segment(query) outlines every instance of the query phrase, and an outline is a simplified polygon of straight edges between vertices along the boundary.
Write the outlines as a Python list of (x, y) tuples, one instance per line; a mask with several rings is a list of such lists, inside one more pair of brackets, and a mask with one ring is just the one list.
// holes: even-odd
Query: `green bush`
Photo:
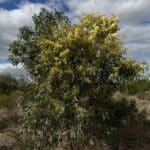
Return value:
[(126, 87), (125, 86), (126, 89), (126, 93), (128, 94), (132, 94), (130, 95), (136, 94), (142, 92), (149, 91), (150, 89), (150, 80), (146, 79), (141, 80), (134, 81), (131, 83), (129, 83), (131, 84)]
[(18, 89), (18, 81), (16, 79), (9, 75), (0, 75), (0, 94), (6, 94), (6, 95), (13, 91)]
[(0, 108), (4, 107), (9, 109), (14, 107), (15, 105), (16, 107), (16, 102), (18, 99), (21, 93), (20, 90), (21, 92), (20, 88), (23, 89), (23, 87), (25, 84), (25, 80), (21, 79), (23, 80), (18, 80), (13, 77), (9, 75), (0, 75)]
[(22, 63), (27, 68), (33, 79), (31, 85), (29, 85), (23, 94), (22, 101), (23, 114), (19, 130), (23, 137), (23, 139), (27, 149), (47, 149), (56, 148), (65, 138), (72, 148), (74, 144), (78, 143), (94, 141), (94, 139), (109, 141), (115, 137), (113, 136), (118, 134), (121, 128), (123, 128), (136, 118), (137, 110), (134, 102), (123, 99), (120, 101), (112, 101), (112, 95), (127, 83), (139, 77), (143, 71), (144, 67), (143, 64), (137, 62), (134, 59), (125, 57), (125, 50), (118, 34), (118, 19), (115, 17), (109, 17), (98, 14), (86, 14), (82, 16), (79, 23), (75, 25), (69, 22), (67, 17), (61, 12), (56, 11), (52, 12), (42, 9), (41, 12), (33, 17), (34, 24), (34, 28), (28, 27), (22, 27), (17, 40), (13, 41), (10, 47), (10, 59), (13, 64)]
[(0, 108), (8, 108), (8, 109), (12, 108), (16, 106), (16, 103), (20, 95), (20, 91), (17, 90), (12, 92), (8, 95), (1, 94), (0, 97)]

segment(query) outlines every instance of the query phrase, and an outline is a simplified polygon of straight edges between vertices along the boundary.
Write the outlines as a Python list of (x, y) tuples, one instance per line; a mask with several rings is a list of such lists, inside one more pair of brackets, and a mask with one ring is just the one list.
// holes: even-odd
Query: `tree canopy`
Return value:
[(33, 16), (34, 27), (21, 27), (18, 39), (13, 42), (10, 47), (10, 59), (13, 64), (22, 63), (30, 73), (33, 80), (31, 85), (26, 90), (22, 97), (22, 101), (24, 114), (21, 129), (23, 135), (29, 137), (23, 140), (31, 149), (39, 148), (56, 147), (61, 141), (65, 140), (72, 145), (77, 142), (87, 142), (94, 141), (94, 139), (108, 139), (121, 128), (125, 126), (136, 117), (137, 110), (134, 103), (126, 100), (118, 101), (113, 101), (112, 95), (118, 90), (120, 90), (128, 83), (137, 79), (144, 69), (142, 64), (138, 63), (133, 59), (126, 56), (126, 48), (123, 47), (123, 43), (119, 35), (118, 18), (113, 16), (108, 17), (100, 14), (86, 14), (81, 17), (79, 23), (75, 24), (71, 23), (67, 17), (63, 13), (56, 10), (50, 12), (43, 8), (39, 14)]

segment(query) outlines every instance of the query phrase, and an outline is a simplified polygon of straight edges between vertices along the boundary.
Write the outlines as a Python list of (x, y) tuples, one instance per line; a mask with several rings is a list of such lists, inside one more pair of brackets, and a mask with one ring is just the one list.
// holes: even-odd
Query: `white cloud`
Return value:
[(138, 55), (144, 58), (145, 56), (149, 56), (150, 58), (150, 25), (124, 25), (121, 29), (121, 34), (125, 36), (125, 45), (129, 50), (129, 54), (132, 54), (134, 57), (134, 55)]
[(16, 66), (18, 67), (12, 65), (11, 63), (8, 63), (4, 64), (0, 64), (0, 74), (9, 74), (15, 77), (20, 77), (21, 75), (26, 76), (28, 76), (28, 74), (25, 70), (21, 65)]
[(38, 4), (27, 3), (27, 2), (19, 5), (17, 9), (10, 10), (6, 10), (2, 9), (0, 11), (0, 58), (4, 58), (7, 57), (8, 53), (8, 51), (7, 51), (11, 42), (17, 38), (17, 33), (18, 35), (19, 28), (25, 25), (27, 25), (31, 26), (33, 24), (32, 22), (32, 18), (33, 14), (38, 13), (43, 5), (36, 3)]
[[(43, 4), (38, 3), (34, 4), (27, 2), (26, 2), (24, 3), (19, 4), (17, 9), (10, 10), (6, 10), (2, 9), (0, 11), (0, 60), (8, 59), (8, 49), (11, 42), (17, 38), (17, 34), (19, 33), (19, 28), (25, 25), (33, 26), (32, 18), (33, 14), (37, 13), (39, 12), (41, 7), (43, 7)], [(26, 71), (21, 67), (20, 66), (16, 67), (14, 66), (10, 63), (5, 63), (7, 64), (0, 64), (0, 74), (3, 74), (8, 73), (12, 75), (17, 77), (24, 74), (25, 75), (27, 75)], [(0, 2), (2, 2), (1, 0)]]
[[(150, 19), (150, 8), (149, 10), (150, 5), (150, 1), (148, 0), (81, 0), (57, 0), (55, 4), (61, 3), (63, 1), (72, 11), (70, 12), (70, 16), (75, 16), (80, 15), (84, 12), (100, 12), (106, 15), (118, 15), (122, 18), (121, 21), (123, 22), (127, 21), (126, 23), (135, 23), (142, 21), (140, 20)], [(49, 0), (49, 3), (51, 3), (51, 0)]]

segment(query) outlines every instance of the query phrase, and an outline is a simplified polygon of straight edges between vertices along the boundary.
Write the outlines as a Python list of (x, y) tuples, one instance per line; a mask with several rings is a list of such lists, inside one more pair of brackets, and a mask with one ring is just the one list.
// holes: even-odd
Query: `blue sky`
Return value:
[(97, 13), (98, 12), (108, 16), (111, 15), (116, 15), (120, 17), (120, 33), (124, 40), (124, 44), (128, 49), (128, 55), (133, 57), (138, 60), (145, 61), (150, 65), (150, 5), (150, 0), (0, 0), (0, 35), (1, 33), (0, 40), (0, 73), (10, 73), (16, 76), (20, 75), (25, 73), (24, 69), (20, 67), (14, 67), (8, 60), (8, 49), (11, 41), (15, 40), (17, 35), (19, 32), (19, 27), (26, 25), (33, 26), (32, 19), (32, 15), (39, 12), (41, 7), (45, 7), (50, 10), (54, 7), (55, 8), (63, 10), (69, 17), (71, 21), (76, 22), (78, 21), (80, 15), (86, 12), (93, 12)]
[[(17, 6), (18, 4), (27, 2), (27, 0), (0, 0), (0, 6), (1, 8), (9, 10), (15, 9), (19, 8)], [(46, 0), (28, 0), (28, 2), (36, 4), (37, 3), (44, 3), (48, 1)]]

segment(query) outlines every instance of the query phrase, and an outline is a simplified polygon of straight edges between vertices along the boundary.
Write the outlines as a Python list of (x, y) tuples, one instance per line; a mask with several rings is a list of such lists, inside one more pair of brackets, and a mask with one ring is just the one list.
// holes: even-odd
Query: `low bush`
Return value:
[(125, 92), (126, 90), (126, 93), (131, 95), (143, 92), (148, 91), (150, 90), (150, 80), (146, 79), (142, 79), (144, 80), (138, 80), (133, 82), (129, 85), (127, 85), (129, 86), (124, 88), (126, 88)]
[(16, 106), (16, 103), (20, 95), (20, 92), (17, 90), (12, 92), (8, 95), (2, 94), (0, 96), (0, 108), (6, 108), (10, 109)]

